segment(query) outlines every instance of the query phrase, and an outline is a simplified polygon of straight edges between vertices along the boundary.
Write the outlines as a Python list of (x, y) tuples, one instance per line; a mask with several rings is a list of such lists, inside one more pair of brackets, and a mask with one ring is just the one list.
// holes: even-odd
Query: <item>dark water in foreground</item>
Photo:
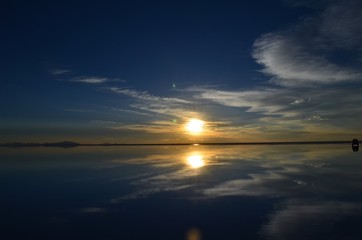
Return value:
[(350, 145), (280, 145), (276, 146), (183, 146), (157, 147), (82, 147), (69, 149), (43, 148), (0, 149), (0, 239), (188, 239), (192, 240), (209, 239), (345, 239), (362, 239), (362, 152), (352, 152)]

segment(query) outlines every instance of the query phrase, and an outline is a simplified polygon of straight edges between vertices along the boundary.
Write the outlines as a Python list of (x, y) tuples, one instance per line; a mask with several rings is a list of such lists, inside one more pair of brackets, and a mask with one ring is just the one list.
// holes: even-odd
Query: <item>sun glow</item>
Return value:
[(195, 135), (200, 134), (203, 130), (205, 122), (201, 120), (197, 119), (191, 119), (186, 125), (186, 130), (190, 133)]
[(200, 154), (194, 154), (187, 157), (187, 163), (191, 168), (195, 169), (203, 167), (205, 164), (205, 162), (203, 158)]

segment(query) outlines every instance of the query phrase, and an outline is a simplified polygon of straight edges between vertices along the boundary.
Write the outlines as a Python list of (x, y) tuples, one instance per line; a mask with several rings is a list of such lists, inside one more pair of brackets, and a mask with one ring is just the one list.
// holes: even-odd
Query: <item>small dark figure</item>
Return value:
[(359, 143), (358, 139), (353, 139), (352, 142), (352, 149), (355, 153), (356, 152), (359, 150)]

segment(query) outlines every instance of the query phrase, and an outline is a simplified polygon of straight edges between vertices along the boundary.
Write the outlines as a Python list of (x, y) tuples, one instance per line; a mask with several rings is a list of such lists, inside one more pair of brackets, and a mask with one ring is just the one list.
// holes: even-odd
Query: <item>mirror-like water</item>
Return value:
[(352, 152), (349, 145), (286, 145), (266, 146), (186, 146), (152, 147), (81, 147), (69, 149), (41, 148), (0, 149), (0, 187), (1, 239), (188, 239), (192, 240), (211, 239), (362, 239), (362, 156), (360, 152)]

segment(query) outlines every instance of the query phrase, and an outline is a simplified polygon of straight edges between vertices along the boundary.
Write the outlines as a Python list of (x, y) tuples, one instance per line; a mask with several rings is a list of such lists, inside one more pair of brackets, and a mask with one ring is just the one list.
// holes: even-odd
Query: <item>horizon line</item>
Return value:
[(25, 143), (19, 142), (5, 143), (1, 143), (0, 146), (5, 147), (67, 147), (90, 146), (181, 146), (204, 145), (262, 145), (282, 145), (305, 144), (345, 144), (353, 142), (351, 141), (339, 141), (333, 140), (335, 141), (278, 141), (256, 142), (195, 142), (173, 143), (81, 143), (69, 141), (56, 142), (48, 143), (49, 142), (41, 143)]

